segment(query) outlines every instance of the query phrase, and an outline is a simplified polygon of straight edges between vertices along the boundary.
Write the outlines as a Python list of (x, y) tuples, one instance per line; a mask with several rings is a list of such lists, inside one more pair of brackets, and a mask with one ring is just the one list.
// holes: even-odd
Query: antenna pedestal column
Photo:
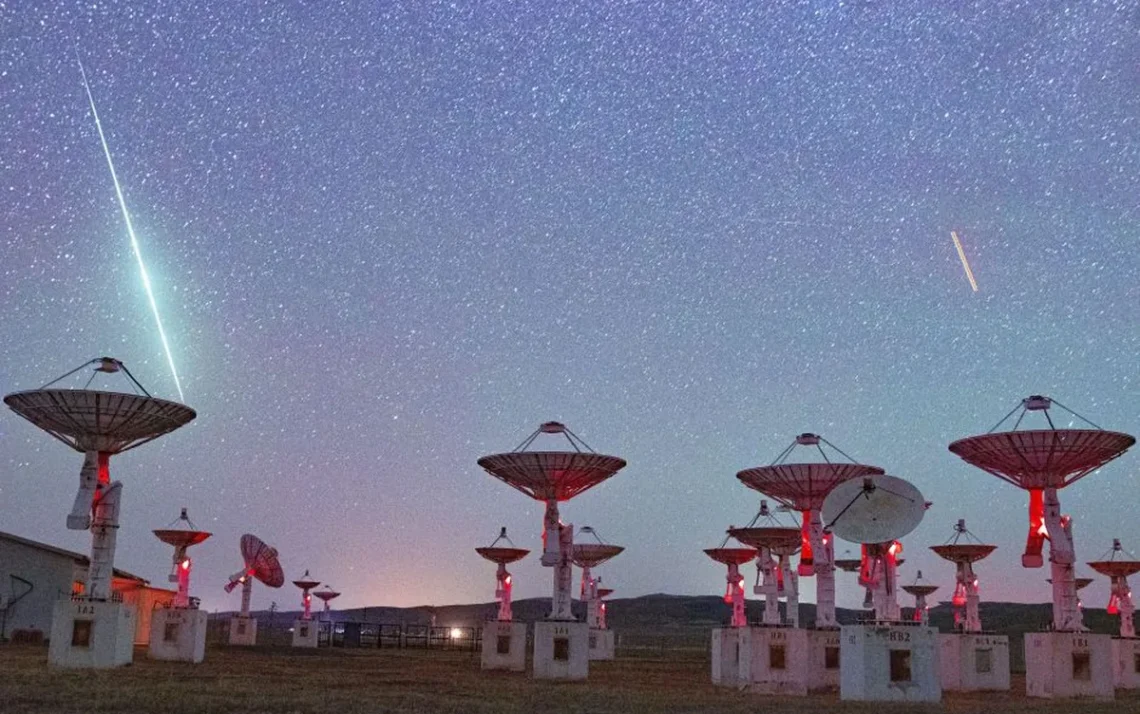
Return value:
[(751, 641), (752, 628), (745, 626), (713, 628), (711, 638), (711, 681), (715, 685), (737, 688), (745, 686), (747, 682), (747, 676), (750, 671)]
[(1010, 691), (1010, 657), (1009, 640), (1008, 636), (965, 632), (939, 635), (941, 681), (943, 691)]
[(64, 668), (111, 668), (132, 663), (136, 622), (135, 606), (112, 600), (98, 600), (80, 597), (67, 600), (58, 600), (54, 608), (49, 649), (49, 662), (52, 666)]
[(1041, 632), (1025, 634), (1025, 652), (1027, 695), (1031, 697), (1056, 698), (1088, 697), (1102, 699), (1114, 699), (1112, 641), (1111, 636), (1078, 632)]
[(526, 668), (526, 650), (527, 628), (526, 623), (499, 620), (486, 622), (483, 627), (482, 636), (481, 670), (501, 670), (523, 672)]
[(533, 675), (534, 679), (585, 680), (588, 674), (589, 652), (589, 627), (585, 622), (549, 620), (540, 620), (535, 622), (535, 630), (533, 664)]
[(825, 534), (819, 509), (810, 511), (809, 538), (813, 555), (813, 572), (816, 578), (817, 598), (815, 625), (817, 629), (827, 629), (839, 627), (835, 612), (835, 577), (834, 554), (834, 537)]
[(256, 618), (248, 615), (237, 615), (230, 619), (229, 628), (229, 636), (228, 643), (232, 646), (254, 646), (257, 642), (257, 636), (258, 622)]
[(932, 628), (910, 624), (874, 623), (841, 627), (840, 686), (840, 699), (848, 701), (883, 701), (940, 702), (942, 692), (940, 680), (937, 631)]
[(838, 691), (840, 666), (840, 629), (836, 627), (831, 629), (823, 629), (807, 630), (808, 648), (808, 682), (809, 692), (817, 692)]
[(1112, 639), (1113, 671), (1113, 678), (1115, 689), (1133, 690), (1140, 689), (1140, 647), (1140, 638), (1130, 638), (1118, 637)]
[(320, 627), (318, 622), (311, 619), (304, 618), (293, 621), (292, 644), (293, 647), (309, 648), (318, 648)]
[(207, 625), (207, 612), (186, 607), (173, 607), (156, 610), (152, 617), (148, 650), (148, 658), (158, 660), (200, 663), (204, 660)]

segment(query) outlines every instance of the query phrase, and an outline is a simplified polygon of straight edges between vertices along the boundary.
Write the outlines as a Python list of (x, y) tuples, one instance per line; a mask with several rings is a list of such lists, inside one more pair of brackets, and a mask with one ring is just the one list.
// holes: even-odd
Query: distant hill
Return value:
[[(730, 609), (719, 596), (688, 596), (653, 594), (640, 597), (607, 600), (607, 616), (610, 627), (634, 637), (672, 638), (680, 646), (707, 642), (711, 628), (727, 624)], [(478, 626), (496, 614), (497, 602), (475, 604), (400, 608), (377, 606), (333, 611), (333, 620), (377, 623), (424, 624), (459, 627)], [(1044, 630), (1052, 618), (1051, 604), (1035, 604), (982, 602), (981, 617), (988, 632), (1019, 636), (1026, 632)], [(513, 610), (516, 621), (531, 622), (545, 617), (550, 607), (550, 598), (531, 598), (514, 601)], [(1110, 616), (1102, 609), (1086, 608), (1085, 621), (1093, 632), (1116, 634), (1119, 628), (1115, 616)], [(930, 623), (946, 633), (953, 628), (952, 607), (943, 603), (930, 610)], [(864, 611), (839, 608), (836, 615), (843, 624), (856, 623)], [(809, 626), (814, 620), (815, 604), (800, 604), (800, 623)], [(747, 605), (748, 619), (759, 621), (762, 615), (763, 602), (751, 599)], [(290, 622), (300, 611), (277, 611), (273, 619)], [(584, 618), (584, 603), (574, 602), (574, 612)], [(217, 613), (211, 619), (228, 618), (233, 613)], [(912, 611), (904, 607), (904, 616), (908, 618)], [(268, 618), (269, 613), (263, 611), (257, 615)]]

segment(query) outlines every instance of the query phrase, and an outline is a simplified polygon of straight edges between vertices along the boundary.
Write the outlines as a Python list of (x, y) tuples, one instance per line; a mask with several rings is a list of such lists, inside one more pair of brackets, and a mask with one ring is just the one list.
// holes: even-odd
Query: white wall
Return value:
[(53, 612), (56, 601), (70, 593), (75, 571), (74, 560), (70, 557), (19, 543), (0, 537), (0, 592), (9, 602), (27, 588), (21, 583), (12, 581), (11, 574), (32, 582), (34, 589), (0, 617), (3, 627), (2, 635), (8, 637), (16, 629), (37, 629), (44, 633), (45, 639), (50, 635)]

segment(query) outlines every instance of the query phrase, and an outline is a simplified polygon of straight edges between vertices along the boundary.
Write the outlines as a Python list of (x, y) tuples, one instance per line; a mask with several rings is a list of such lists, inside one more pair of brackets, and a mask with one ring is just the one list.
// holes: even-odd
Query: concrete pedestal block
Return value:
[(1112, 636), (1073, 632), (1046, 632), (1025, 634), (1025, 650), (1027, 695), (1031, 697), (1054, 698), (1089, 697), (1103, 699), (1114, 699), (1113, 673)]
[(742, 687), (746, 685), (750, 670), (751, 652), (751, 627), (726, 627), (713, 629), (711, 636), (711, 678), (714, 685), (733, 687)]
[(751, 627), (749, 638), (750, 653), (746, 681), (742, 683), (748, 691), (761, 694), (806, 695), (808, 690), (809, 664), (808, 638), (806, 630), (786, 627)]
[(939, 634), (941, 687), (946, 691), (1008, 691), (1010, 687), (1010, 663), (1009, 640), (1007, 636), (976, 633)]
[(584, 680), (588, 676), (589, 658), (588, 646), (589, 636), (589, 625), (583, 622), (569, 621), (542, 620), (535, 623), (533, 663), (533, 677), (537, 679)]
[(841, 627), (840, 696), (842, 700), (871, 701), (939, 702), (941, 698), (939, 655), (937, 631), (931, 627), (889, 623), (846, 626)]
[(822, 629), (820, 630), (807, 630), (808, 646), (808, 692), (838, 691), (840, 682), (840, 629)]
[(319, 639), (319, 621), (298, 619), (293, 622), (292, 643), (292, 647), (310, 648), (314, 648), (318, 647)]
[(615, 657), (615, 636), (613, 630), (604, 629), (591, 629), (589, 632), (589, 660), (613, 660)]
[(133, 647), (136, 623), (136, 609), (132, 606), (119, 602), (78, 599), (59, 600), (55, 605), (49, 645), (49, 664), (65, 668), (111, 668), (130, 664), (133, 660)]
[(236, 616), (230, 619), (229, 636), (228, 641), (230, 645), (241, 646), (251, 646), (256, 645), (257, 637), (257, 620), (252, 617)]
[(1114, 664), (1113, 678), (1115, 689), (1140, 689), (1140, 638), (1124, 638), (1114, 637), (1112, 641), (1113, 664)]
[(482, 634), (481, 670), (502, 670), (522, 672), (526, 670), (526, 645), (527, 627), (525, 623), (508, 621), (504, 622), (493, 621), (485, 623)]
[(168, 608), (154, 611), (152, 616), (148, 652), (149, 659), (200, 663), (204, 660), (207, 623), (207, 613), (201, 610), (186, 608)]

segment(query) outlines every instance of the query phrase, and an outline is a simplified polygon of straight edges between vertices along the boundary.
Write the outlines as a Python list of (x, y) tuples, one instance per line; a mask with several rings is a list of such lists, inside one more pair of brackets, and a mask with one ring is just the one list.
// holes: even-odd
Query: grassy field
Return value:
[(707, 663), (701, 658), (668, 659), (645, 657), (592, 664), (588, 683), (538, 683), (520, 675), (479, 672), (477, 655), (455, 652), (374, 650), (210, 649), (202, 666), (152, 662), (139, 650), (133, 666), (110, 672), (74, 672), (49, 670), (43, 647), (0, 646), (0, 713), (13, 714), (119, 713), (124, 714), (286, 714), (299, 713), (358, 714), (366, 712), (481, 713), (555, 713), (723, 712), (745, 714), (790, 714), (794, 712), (850, 712), (854, 714), (918, 712), (1023, 712), (1031, 706), (1035, 714), (1064, 713), (1100, 714), (1140, 711), (1140, 697), (1131, 693), (1105, 704), (1026, 700), (1021, 678), (1014, 679), (1014, 694), (947, 696), (942, 706), (846, 704), (831, 695), (802, 698), (765, 697), (714, 688), (709, 682)]

